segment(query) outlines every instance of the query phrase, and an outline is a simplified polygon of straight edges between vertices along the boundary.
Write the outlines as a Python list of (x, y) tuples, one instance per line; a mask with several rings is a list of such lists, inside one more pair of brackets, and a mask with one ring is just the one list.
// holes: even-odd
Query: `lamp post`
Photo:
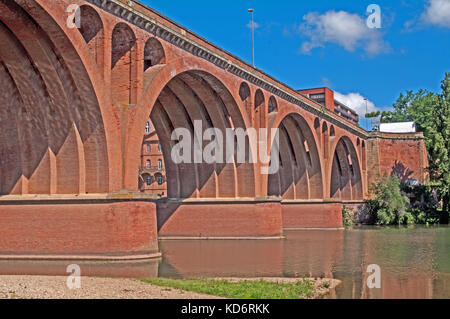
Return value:
[(366, 130), (369, 131), (368, 118), (367, 119), (368, 109), (368, 100), (369, 99), (365, 98), (364, 99), (366, 103), (366, 112), (365, 116), (366, 122)]
[(252, 64), (254, 68), (255, 66), (255, 53), (254, 36), (254, 9), (248, 9), (248, 13), (249, 11), (252, 15), (252, 23), (251, 27), (252, 31)]

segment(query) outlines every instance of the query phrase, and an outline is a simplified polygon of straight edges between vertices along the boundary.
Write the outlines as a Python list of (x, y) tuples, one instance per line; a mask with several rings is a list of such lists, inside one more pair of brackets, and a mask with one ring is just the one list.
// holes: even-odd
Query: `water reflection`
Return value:
[(148, 278), (157, 277), (160, 260), (156, 260), (132, 262), (101, 262), (91, 261), (87, 262), (79, 261), (26, 261), (0, 260), (0, 275), (27, 275), (44, 276), (48, 275), (57, 276), (68, 276), (67, 269), (68, 265), (75, 264), (80, 266), (82, 276), (95, 277), (139, 278)]
[[(342, 283), (326, 298), (450, 298), (450, 227), (428, 227), (392, 228), (361, 227), (349, 230), (328, 230), (286, 231), (286, 240), (213, 241), (163, 241), (159, 244), (164, 257), (160, 260), (133, 262), (80, 262), (58, 261), (53, 262), (35, 261), (0, 261), (0, 274), (19, 275), (67, 275), (66, 266), (72, 263), (80, 264), (84, 276), (141, 278), (148, 277), (196, 278), (201, 277), (325, 277), (340, 279)], [(369, 274), (365, 272), (370, 264), (380, 265), (382, 272), (382, 289), (369, 289), (366, 284)]]
[[(268, 276), (300, 277), (304, 276), (337, 278), (343, 282), (328, 298), (450, 298), (450, 227), (375, 228), (371, 227), (361, 227), (349, 230), (328, 230), (286, 231), (286, 241), (188, 241), (181, 242), (169, 241), (160, 242), (164, 258), (159, 268), (159, 276), (184, 278), (221, 276), (253, 277)], [(366, 284), (367, 279), (370, 274), (365, 271), (370, 264), (380, 265), (382, 272), (382, 289), (369, 289)]]

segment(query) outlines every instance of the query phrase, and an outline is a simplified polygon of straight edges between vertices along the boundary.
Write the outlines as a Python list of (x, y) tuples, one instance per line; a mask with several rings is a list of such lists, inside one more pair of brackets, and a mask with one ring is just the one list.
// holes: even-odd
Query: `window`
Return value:
[(146, 130), (145, 128), (146, 133), (150, 133), (150, 122), (147, 122), (146, 125)]
[(146, 163), (146, 168), (149, 169), (151, 168), (151, 160), (147, 160)]
[(163, 183), (163, 177), (160, 175), (158, 175), (157, 179), (158, 185), (162, 185)]
[(152, 182), (151, 180), (151, 176), (147, 175), (146, 178), (146, 182), (147, 186), (150, 186)]
[(162, 165), (163, 167), (162, 163), (162, 160), (158, 160), (158, 169), (161, 170), (162, 170)]
[(162, 153), (162, 145), (160, 144), (158, 144), (158, 152), (161, 153)]
[(147, 153), (151, 153), (151, 144), (147, 144)]

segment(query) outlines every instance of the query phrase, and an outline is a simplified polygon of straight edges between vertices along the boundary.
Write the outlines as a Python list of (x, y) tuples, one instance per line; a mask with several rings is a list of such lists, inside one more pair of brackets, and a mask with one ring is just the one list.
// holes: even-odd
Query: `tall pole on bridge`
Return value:
[(254, 22), (254, 9), (248, 9), (248, 13), (249, 11), (252, 15), (252, 22), (251, 26), (252, 32), (252, 64), (254, 68), (255, 66), (255, 49), (254, 32), (255, 27)]
[(366, 130), (369, 131), (369, 127), (367, 115), (368, 113), (368, 100), (369, 99), (365, 98), (364, 99), (366, 103), (366, 116), (365, 114), (366, 122)]

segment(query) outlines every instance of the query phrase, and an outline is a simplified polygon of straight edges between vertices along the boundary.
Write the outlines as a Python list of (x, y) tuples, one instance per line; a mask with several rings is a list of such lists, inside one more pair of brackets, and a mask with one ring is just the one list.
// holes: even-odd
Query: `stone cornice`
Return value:
[(416, 133), (386, 133), (375, 131), (377, 132), (372, 132), (368, 135), (368, 139), (377, 139), (396, 140), (425, 140), (424, 134), (420, 132)]
[[(355, 135), (364, 139), (368, 139), (368, 134), (361, 129), (357, 129), (345, 121), (324, 112), (320, 106), (314, 106), (314, 102), (307, 103), (297, 96), (280, 87), (282, 86), (289, 87), (278, 81), (280, 86), (273, 84), (254, 73), (261, 72), (255, 69), (253, 73), (243, 68), (226, 58), (226, 56), (221, 56), (198, 43), (188, 38), (183, 34), (164, 25), (156, 20), (125, 4), (118, 0), (85, 0), (107, 12), (127, 21), (132, 24), (194, 55), (204, 59), (220, 68), (237, 76), (244, 80), (253, 84), (291, 103), (296, 105), (313, 114), (321, 117), (331, 123), (346, 130)], [(218, 50), (224, 51), (218, 47)]]

